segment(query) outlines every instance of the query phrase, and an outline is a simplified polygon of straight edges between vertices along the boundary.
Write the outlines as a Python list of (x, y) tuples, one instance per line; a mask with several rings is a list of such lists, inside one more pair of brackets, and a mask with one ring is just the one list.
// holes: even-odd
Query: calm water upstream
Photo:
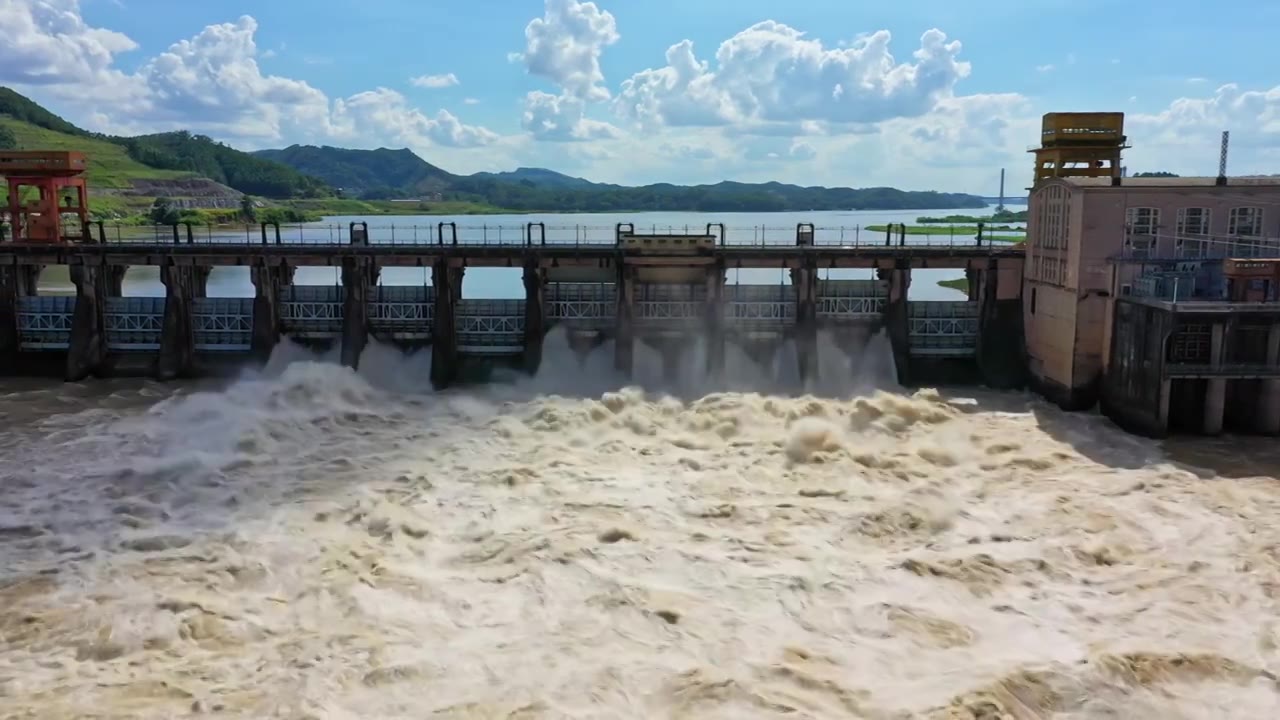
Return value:
[[(267, 367), (230, 381), (192, 383), (0, 381), (0, 718), (608, 718), (1259, 719), (1280, 716), (1280, 491), (1276, 442), (1226, 439), (1171, 445), (1128, 437), (1094, 415), (1062, 413), (1029, 396), (975, 390), (905, 393), (896, 387), (883, 337), (850, 359), (823, 337), (822, 382), (803, 393), (786, 371), (766, 371), (731, 351), (725, 377), (709, 381), (687, 372), (675, 394), (629, 387), (610, 373), (610, 346), (580, 361), (554, 333), (539, 376), (479, 389), (433, 393), (426, 389), (427, 359), (372, 345), (355, 373), (285, 344)], [(652, 384), (658, 359), (641, 352), (637, 377)]]

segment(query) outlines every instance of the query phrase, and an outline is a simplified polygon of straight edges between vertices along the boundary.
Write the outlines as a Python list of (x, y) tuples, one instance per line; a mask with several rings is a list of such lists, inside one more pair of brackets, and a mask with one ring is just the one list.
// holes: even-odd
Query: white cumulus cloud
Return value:
[(962, 45), (935, 28), (923, 34), (910, 62), (898, 62), (890, 52), (890, 32), (882, 30), (859, 38), (847, 47), (826, 48), (822, 42), (784, 24), (770, 20), (755, 24), (723, 42), (717, 51), (715, 67), (697, 58), (692, 41), (685, 40), (668, 49), (665, 67), (641, 71), (625, 81), (614, 105), (616, 112), (645, 126), (709, 126), (748, 122), (761, 123), (815, 121), (842, 123), (870, 123), (925, 114), (953, 92), (955, 84), (970, 73), (970, 64), (957, 59)]
[(1130, 113), (1125, 120), (1132, 148), (1126, 157), (1131, 167), (1147, 170), (1167, 170), (1181, 174), (1214, 175), (1217, 171), (1219, 145), (1222, 131), (1231, 131), (1230, 174), (1280, 173), (1280, 85), (1267, 89), (1247, 90), (1236, 84), (1225, 84), (1206, 97), (1185, 97), (1176, 99), (1158, 113)]
[(432, 89), (439, 89), (459, 85), (460, 83), (458, 79), (454, 73), (446, 73), (448, 74), (422, 75), (410, 79), (411, 84), (417, 87)]
[(485, 128), (467, 125), (445, 109), (431, 116), (411, 106), (403, 96), (384, 87), (335, 100), (306, 81), (264, 73), (257, 61), (267, 55), (256, 46), (257, 21), (251, 16), (209, 26), (143, 62), (134, 73), (126, 73), (115, 67), (116, 54), (137, 49), (136, 43), (121, 33), (89, 26), (81, 16), (78, 0), (0, 0), (0, 31), (6, 38), (0, 45), (0, 82), (26, 90), (38, 86), (70, 105), (78, 106), (96, 130), (132, 133), (187, 129), (251, 146), (290, 141), (318, 141), (353, 138), (357, 128), (361, 142), (390, 141), (450, 147), (472, 147), (494, 142), (498, 136)]
[(563, 88), (567, 94), (583, 100), (601, 100), (609, 98), (609, 91), (603, 86), (604, 78), (600, 65), (600, 57), (605, 47), (614, 43), (620, 38), (613, 15), (597, 7), (595, 3), (576, 0), (546, 0), (544, 17), (532, 20), (525, 29), (526, 47), (524, 52), (513, 56), (522, 60), (530, 74), (546, 78)]
[(79, 0), (0, 0), (0, 72), (8, 83), (37, 85), (66, 83), (97, 79), (110, 71), (115, 55), (137, 49), (138, 45), (123, 33), (88, 26), (81, 16)]
[(585, 117), (584, 101), (569, 95), (553, 95), (535, 90), (526, 96), (522, 118), (522, 127), (536, 139), (556, 141), (579, 141), (613, 139), (621, 135), (613, 125)]
[(605, 87), (600, 61), (604, 48), (620, 39), (614, 17), (591, 2), (575, 0), (545, 0), (545, 16), (532, 20), (526, 27), (526, 46), (524, 52), (512, 56), (523, 61), (529, 74), (548, 79), (559, 87), (559, 95), (538, 91), (528, 92), (524, 99), (520, 126), (536, 140), (581, 142), (585, 141), (616, 139), (621, 133), (612, 124), (587, 117), (588, 104), (608, 100), (611, 92)]
[(493, 143), (498, 136), (487, 129), (465, 125), (457, 117), (442, 109), (434, 116), (428, 116), (410, 105), (405, 97), (396, 91), (385, 88), (378, 88), (335, 101), (332, 114), (333, 124), (331, 135), (339, 139), (355, 141), (371, 136), (412, 146), (430, 144), (454, 147), (473, 147)]

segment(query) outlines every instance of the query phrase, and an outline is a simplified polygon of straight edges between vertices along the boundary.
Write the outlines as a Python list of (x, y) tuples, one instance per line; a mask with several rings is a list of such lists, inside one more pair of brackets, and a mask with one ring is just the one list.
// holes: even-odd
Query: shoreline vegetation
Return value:
[(917, 217), (916, 222), (920, 224), (971, 224), (975, 225), (980, 222), (987, 223), (1024, 223), (1028, 221), (1028, 210), (1014, 211), (1005, 209), (995, 211), (992, 215), (983, 217), (970, 215), (956, 214), (940, 217)]
[[(977, 225), (963, 225), (941, 224), (925, 225), (905, 225), (905, 234), (909, 236), (921, 236), (935, 238), (951, 237), (958, 241), (966, 241), (976, 238), (978, 231)], [(1026, 241), (1025, 228), (1009, 225), (983, 225), (983, 239), (992, 242), (1015, 244)], [(888, 233), (890, 225), (876, 224), (861, 228), (871, 233)], [(895, 237), (899, 231), (899, 226), (894, 225), (892, 232)], [(969, 219), (985, 222), (987, 218), (974, 218)]]
[(968, 279), (964, 277), (958, 278), (937, 281), (938, 286), (958, 291), (967, 295), (969, 290), (969, 286)]

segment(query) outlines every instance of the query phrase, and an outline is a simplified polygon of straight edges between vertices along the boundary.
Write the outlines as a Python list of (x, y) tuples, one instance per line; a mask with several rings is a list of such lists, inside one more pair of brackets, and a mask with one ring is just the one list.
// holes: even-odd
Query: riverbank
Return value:
[[(905, 234), (909, 236), (938, 237), (951, 237), (962, 240), (976, 238), (979, 230), (978, 225), (937, 224), (939, 225), (905, 225)], [(1025, 241), (1025, 228), (1009, 225), (983, 226), (983, 239), (991, 242), (1018, 243)], [(870, 232), (886, 233), (892, 231), (895, 236), (902, 231), (903, 226), (899, 225), (877, 224), (865, 226), (863, 229)]]

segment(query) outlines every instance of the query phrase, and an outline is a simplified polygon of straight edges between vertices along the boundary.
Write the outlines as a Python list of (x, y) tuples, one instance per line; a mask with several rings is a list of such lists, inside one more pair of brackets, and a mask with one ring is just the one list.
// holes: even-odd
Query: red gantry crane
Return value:
[(85, 153), (70, 151), (2, 151), (0, 155), (0, 174), (6, 178), (8, 189), (7, 218), (12, 241), (34, 243), (63, 243), (82, 238), (87, 230), (88, 214)]

